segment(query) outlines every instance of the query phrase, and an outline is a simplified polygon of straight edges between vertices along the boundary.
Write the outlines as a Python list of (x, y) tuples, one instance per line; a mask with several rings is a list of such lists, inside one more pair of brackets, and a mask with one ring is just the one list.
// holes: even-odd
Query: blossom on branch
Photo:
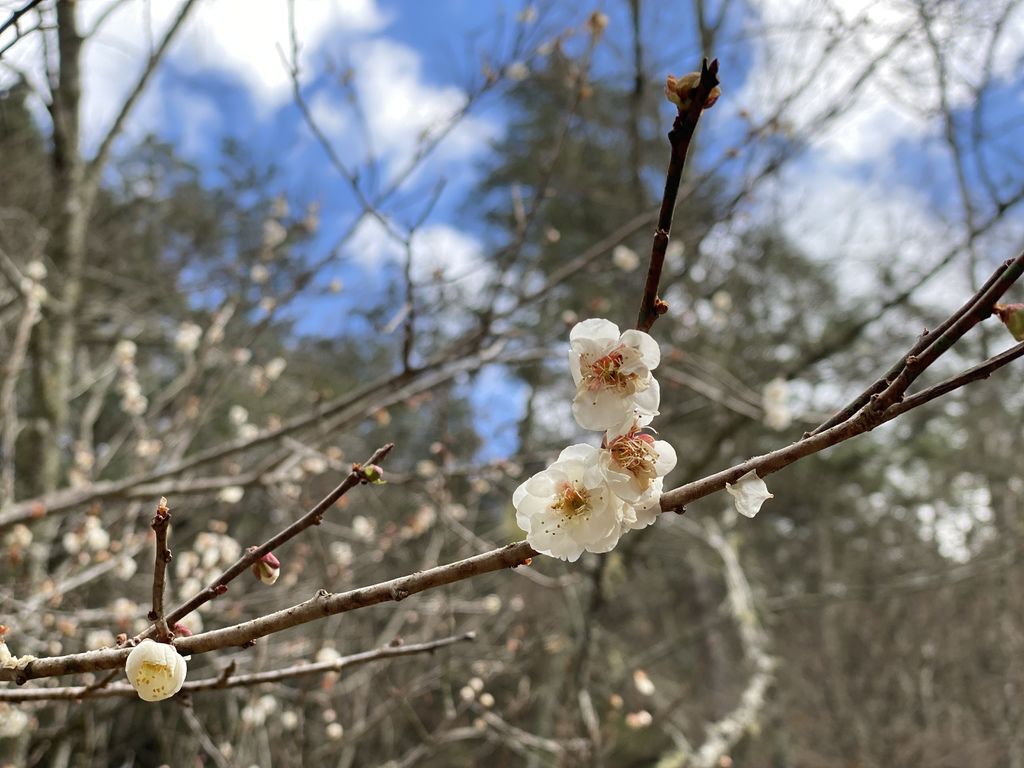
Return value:
[(632, 521), (627, 517), (628, 528), (643, 528), (653, 523), (660, 511), (659, 501), (663, 486), (663, 477), (675, 467), (677, 460), (676, 452), (668, 442), (656, 439), (644, 431), (651, 420), (652, 416), (631, 414), (616, 428), (609, 430), (605, 438), (605, 445), (600, 454), (600, 465), (605, 477), (616, 496), (633, 507), (636, 516)]
[(585, 550), (599, 554), (613, 549), (624, 530), (623, 520), (633, 512), (613, 493), (601, 469), (599, 448), (577, 443), (563, 450), (556, 461), (545, 470), (531, 477), (517, 488), (513, 496), (517, 525), (527, 533), (527, 542), (540, 553), (575, 563)]
[(125, 669), (128, 680), (143, 700), (151, 702), (169, 698), (180, 690), (184, 682), (187, 670), (186, 660), (168, 643), (159, 643), (147, 638), (143, 640), (131, 651), (126, 662)]
[(280, 574), (280, 570), (281, 566), (280, 562), (272, 552), (267, 552), (258, 560), (252, 566), (253, 573), (265, 584), (272, 585), (276, 582)]
[(570, 367), (577, 389), (572, 408), (576, 420), (584, 429), (603, 430), (617, 428), (634, 410), (641, 415), (656, 415), (660, 400), (660, 388), (650, 372), (660, 364), (660, 347), (648, 333), (631, 329), (621, 333), (615, 324), (605, 319), (588, 319), (577, 324), (570, 333)]

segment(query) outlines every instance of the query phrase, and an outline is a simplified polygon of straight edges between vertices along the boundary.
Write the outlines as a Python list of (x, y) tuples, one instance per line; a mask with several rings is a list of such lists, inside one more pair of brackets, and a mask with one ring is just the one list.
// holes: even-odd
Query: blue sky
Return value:
[[(631, 65), (627, 3), (610, 0), (585, 8), (563, 3), (538, 8), (536, 21), (524, 25), (520, 15), (525, 5), (517, 2), (360, 0), (298, 0), (296, 13), (304, 91), (316, 117), (345, 162), (355, 166), (367, 157), (364, 130), (337, 81), (348, 68), (379, 163), (379, 187), (405, 164), (421, 130), (433, 130), (462, 105), (466, 88), (479, 84), (485, 60), (494, 68), (528, 56), (555, 31), (580, 27), (591, 9), (606, 10), (611, 20), (595, 66), (598, 78), (628, 78)], [(928, 48), (912, 38), (861, 93), (854, 108), (823, 132), (739, 217), (712, 234), (705, 247), (727, 249), (737, 228), (783, 211), (786, 231), (813, 254), (833, 259), (837, 242), (848, 245), (848, 257), (836, 268), (853, 291), (872, 292), (863, 267), (891, 257), (895, 242), (909, 259), (926, 259), (962, 231), (953, 174), (929, 83)], [(351, 193), (328, 162), (295, 108), (277, 46), (289, 48), (285, 0), (203, 0), (130, 122), (122, 147), (153, 131), (201, 167), (215, 170), (222, 139), (233, 137), (256, 158), (280, 167), (282, 190), (297, 204), (320, 203), (322, 228), (311, 253), (321, 255), (357, 214)], [(806, 70), (822, 74), (786, 108), (784, 130), (803, 140), (804, 126), (832, 100), (848, 92), (863, 66), (915, 18), (899, 0), (850, 0), (841, 4), (842, 19), (832, 19), (818, 0), (759, 0), (736, 8), (721, 36), (724, 97), (704, 120), (704, 133), (713, 137), (703, 161), (711, 163), (742, 136), (746, 119), (766, 116)], [(446, 189), (416, 246), (417, 269), (422, 276), (442, 265), (472, 290), (485, 275), (472, 269), (485, 256), (484, 233), (460, 215), (490, 142), (503, 135), (508, 115), (501, 82), (459, 126), (384, 208), (403, 219), (442, 178)], [(84, 126), (87, 145), (94, 146), (141, 67), (149, 40), (163, 30), (178, 8), (176, 0), (131, 0), (118, 7), (86, 49)], [(991, 64), (995, 83), (982, 121), (1007, 162), (988, 156), (996, 185), (1005, 190), (1024, 175), (1024, 161), (1014, 148), (1024, 145), (1024, 75), (1019, 66), (1024, 48), (1024, 17), (1010, 23)], [(401, 258), (401, 249), (370, 222), (362, 227), (330, 277), (341, 276), (349, 289), (304, 311), (300, 329), (335, 331), (342, 316), (363, 299), (374, 272)], [(698, 62), (688, 4), (647, 3), (642, 30), (652, 70), (666, 74), (692, 68)], [(960, 127), (969, 128), (972, 75), (986, 46), (985, 3), (977, 4), (977, 25), (961, 25), (952, 44), (962, 66), (951, 74), (951, 95)], [(1002, 246), (1024, 236), (1024, 224), (1018, 214), (991, 240), (994, 261), (1011, 255)], [(827, 40), (825, 28), (841, 21), (860, 30), (847, 35), (824, 66), (817, 59)], [(7, 59), (40, 78), (39, 45), (25, 40)], [(82, 0), (83, 26), (88, 27), (109, 4), (106, 0)], [(931, 287), (938, 302), (960, 294), (962, 276)], [(750, 158), (744, 154), (724, 167), (738, 179)], [(972, 158), (970, 181), (980, 187), (980, 173)], [(487, 379), (493, 387), (505, 379), (498, 373)], [(11, 74), (0, 68), (0, 86)]]

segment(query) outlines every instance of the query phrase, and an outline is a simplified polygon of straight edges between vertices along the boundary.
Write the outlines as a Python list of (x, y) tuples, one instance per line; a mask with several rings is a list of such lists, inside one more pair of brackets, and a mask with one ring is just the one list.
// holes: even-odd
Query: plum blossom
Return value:
[(281, 566), (280, 562), (276, 556), (271, 552), (267, 552), (258, 560), (252, 566), (253, 573), (265, 584), (272, 585), (276, 582), (280, 574)]
[(152, 702), (169, 698), (179, 691), (184, 682), (187, 670), (186, 660), (169, 644), (156, 642), (147, 638), (134, 648), (127, 658), (125, 669), (129, 681), (143, 700)]
[(655, 521), (660, 510), (659, 501), (663, 488), (663, 477), (674, 468), (677, 461), (676, 452), (668, 442), (656, 439), (644, 430), (653, 418), (648, 415), (640, 416), (630, 413), (617, 428), (608, 431), (605, 440), (606, 447), (601, 450), (600, 465), (605, 478), (615, 495), (632, 507), (635, 514), (634, 518), (626, 518), (627, 526), (631, 529), (646, 527)]
[(585, 550), (596, 553), (608, 552), (614, 547), (624, 530), (623, 521), (630, 511), (612, 491), (601, 470), (599, 448), (577, 443), (563, 450), (556, 461), (543, 471), (531, 477), (517, 488), (513, 496), (517, 525), (527, 533), (527, 542), (540, 553), (575, 563)]
[(789, 385), (785, 379), (779, 377), (772, 380), (765, 385), (763, 392), (764, 423), (769, 428), (780, 431), (788, 428), (792, 422), (792, 413), (789, 407)]
[(588, 319), (577, 324), (570, 333), (570, 367), (577, 389), (572, 408), (576, 420), (584, 429), (603, 430), (617, 428), (634, 410), (643, 415), (656, 415), (660, 401), (660, 387), (650, 372), (660, 363), (660, 348), (648, 333), (632, 329), (621, 333), (615, 324), (605, 319)]

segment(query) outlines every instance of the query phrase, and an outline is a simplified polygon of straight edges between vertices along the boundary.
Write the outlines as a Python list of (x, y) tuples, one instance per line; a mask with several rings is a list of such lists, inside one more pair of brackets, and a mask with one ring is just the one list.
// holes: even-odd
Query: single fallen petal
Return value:
[(739, 513), (749, 518), (755, 517), (764, 501), (773, 497), (763, 480), (757, 476), (756, 470), (752, 470), (740, 478), (735, 484), (726, 483), (726, 489), (733, 498), (736, 509)]

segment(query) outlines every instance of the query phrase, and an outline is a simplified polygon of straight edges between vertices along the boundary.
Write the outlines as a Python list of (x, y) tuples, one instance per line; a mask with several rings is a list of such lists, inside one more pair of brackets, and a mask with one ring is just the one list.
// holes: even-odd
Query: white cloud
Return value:
[[(808, 77), (811, 84), (798, 93), (781, 117), (797, 136), (807, 136), (806, 126), (832, 103), (843, 103), (873, 60), (887, 53), (858, 92), (853, 105), (830, 124), (812, 143), (829, 159), (838, 163), (872, 161), (885, 157), (902, 141), (919, 139), (942, 129), (934, 113), (938, 100), (933, 53), (915, 6), (898, 0), (850, 0), (830, 5), (813, 0), (762, 0), (755, 5), (759, 27), (749, 31), (754, 45), (752, 71), (735, 100), (759, 119), (770, 115), (782, 96), (798, 89)], [(946, 45), (945, 58), (953, 64), (948, 74), (948, 100), (953, 107), (962, 107), (974, 102), (973, 81), (982, 70), (989, 39), (1000, 9), (993, 3), (933, 3), (933, 32)], [(1018, 7), (1015, 19), (1006, 19), (1005, 32), (993, 56), (993, 73), (996, 78), (1017, 77), (1024, 46), (1024, 24), (1019, 23), (1024, 11)]]
[[(470, 234), (444, 224), (430, 224), (418, 230), (412, 240), (413, 278), (416, 283), (426, 285), (440, 278), (472, 293), (483, 288), (492, 271), (490, 263), (485, 260), (480, 242)], [(404, 246), (388, 234), (378, 219), (366, 217), (359, 225), (346, 250), (356, 263), (371, 271), (388, 264), (403, 264), (405, 257)]]
[[(180, 84), (182, 75), (197, 80), (217, 74), (244, 87), (255, 109), (249, 120), (265, 119), (291, 101), (291, 84), (279, 51), (291, 54), (286, 0), (201, 0), (193, 10), (156, 78), (131, 116), (125, 132), (132, 139), (167, 122), (182, 126), (183, 148), (194, 151), (206, 133), (235, 133), (227, 122), (240, 116), (228, 114), (204, 89)], [(344, 50), (347, 57), (339, 62), (351, 64), (374, 152), (390, 176), (406, 168), (426, 136), (439, 131), (466, 105), (466, 94), (457, 86), (427, 82), (420, 52), (381, 35), (389, 20), (374, 0), (297, 0), (295, 18), (304, 83), (321, 73), (325, 58), (338, 59), (337, 51)], [(182, 0), (131, 0), (120, 5), (103, 21), (99, 33), (87, 40), (83, 50), (83, 142), (88, 151), (94, 149), (144, 67), (147, 55), (180, 11)], [(322, 128), (349, 163), (365, 159), (362, 136), (341, 90), (330, 84), (313, 95), (313, 111)], [(470, 115), (461, 120), (430, 159), (434, 166), (464, 160), (481, 151), (499, 130), (493, 122)], [(37, 37), (20, 42), (10, 53), (10, 61), (28, 72), (39, 89), (46, 90), (41, 41)], [(109, 4), (95, 0), (81, 4), (80, 25), (84, 31), (93, 28)], [(12, 74), (0, 69), (0, 88), (11, 82)]]
[[(373, 156), (383, 161), (387, 176), (391, 177), (404, 170), (428, 138), (439, 134), (466, 105), (466, 95), (458, 86), (429, 84), (424, 77), (422, 58), (418, 52), (393, 40), (378, 37), (356, 42), (351, 48), (351, 62), (362, 114), (371, 137)], [(367, 148), (346, 103), (333, 91), (320, 91), (314, 97), (311, 107), (315, 120), (337, 147), (345, 147), (345, 161), (364, 161)], [(472, 115), (464, 116), (446, 137), (433, 158), (438, 164), (464, 160), (483, 150), (499, 130), (491, 121)]]
[[(283, 0), (254, 3), (250, 0), (200, 0), (171, 48), (167, 64), (178, 71), (198, 76), (216, 72), (238, 81), (248, 90), (262, 117), (290, 100), (290, 81), (278, 49), (290, 50), (287, 3)], [(120, 5), (104, 19), (98, 33), (87, 40), (83, 50), (83, 134), (86, 146), (94, 146), (113, 120), (115, 112), (143, 70), (149, 51), (160, 39), (181, 8), (181, 0), (133, 0)], [(337, 39), (377, 33), (388, 21), (374, 0), (346, 0), (337, 3), (324, 0), (297, 0), (295, 18), (304, 69), (313, 68), (315, 53)], [(19, 42), (5, 58), (26, 72), (40, 90), (45, 90), (42, 41), (37, 35)], [(152, 88), (134, 113), (128, 130), (136, 132), (154, 128), (167, 118), (166, 106)], [(110, 4), (94, 0), (80, 5), (79, 27), (84, 31), (92, 30)], [(14, 76), (8, 71), (0, 70), (0, 88), (10, 83)]]

